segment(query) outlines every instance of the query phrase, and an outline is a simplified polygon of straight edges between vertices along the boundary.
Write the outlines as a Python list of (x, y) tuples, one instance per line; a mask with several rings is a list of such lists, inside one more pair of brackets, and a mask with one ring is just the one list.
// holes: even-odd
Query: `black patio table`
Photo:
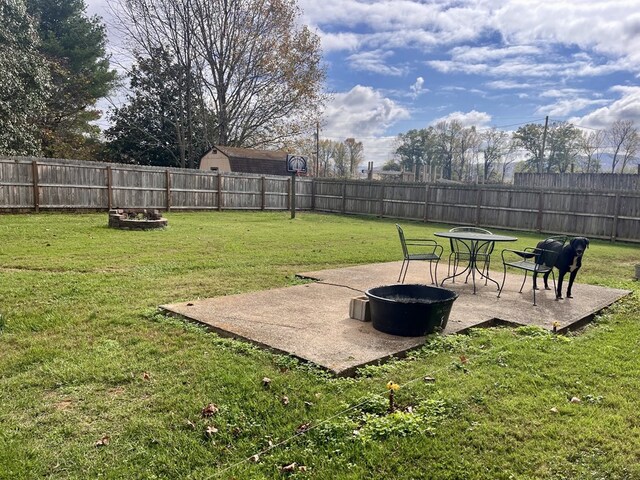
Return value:
[(517, 241), (517, 237), (490, 234), (486, 233), (463, 231), (448, 231), (444, 232), (437, 232), (433, 234), (438, 237), (460, 240), (468, 249), (469, 255), (469, 264), (460, 272), (445, 278), (440, 284), (441, 287), (446, 280), (455, 278), (466, 273), (471, 273), (473, 284), (473, 293), (476, 294), (475, 273), (476, 271), (483, 277), (492, 282), (499, 288), (500, 286), (498, 282), (488, 276), (489, 272), (484, 273), (478, 269), (477, 262), (477, 256), (481, 247), (491, 242), (510, 242)]

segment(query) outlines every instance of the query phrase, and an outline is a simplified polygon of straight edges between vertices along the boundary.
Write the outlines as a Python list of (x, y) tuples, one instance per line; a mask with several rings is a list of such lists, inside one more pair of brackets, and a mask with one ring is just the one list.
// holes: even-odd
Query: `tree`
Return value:
[(346, 149), (348, 161), (350, 175), (354, 176), (356, 173), (360, 164), (363, 160), (363, 146), (362, 142), (358, 142), (353, 138), (347, 138), (344, 142)]
[(546, 170), (548, 172), (566, 173), (569, 171), (573, 171), (577, 156), (580, 150), (580, 140), (581, 132), (574, 126), (566, 122), (553, 123), (549, 130), (547, 138), (547, 147), (549, 151)]
[(608, 130), (606, 130), (605, 135), (606, 140), (610, 145), (613, 150), (612, 165), (611, 173), (615, 173), (616, 168), (621, 158), (620, 159), (621, 153), (623, 158), (626, 157), (625, 152), (627, 152), (629, 146), (633, 149), (634, 142), (633, 137), (637, 135), (637, 131), (632, 120), (616, 120)]
[(95, 146), (100, 130), (89, 122), (100, 118), (101, 112), (95, 109), (96, 101), (109, 93), (115, 82), (116, 72), (112, 70), (105, 50), (106, 40), (106, 31), (99, 17), (86, 18), (84, 0), (27, 0), (28, 10), (37, 20), (37, 28), (42, 41), (38, 49), (46, 59), (52, 82), (52, 90), (38, 124), (40, 129), (44, 155), (51, 157), (67, 157), (90, 159), (95, 155)]
[(6, 155), (39, 155), (41, 151), (41, 140), (35, 124), (36, 118), (44, 108), (50, 85), (50, 77), (44, 61), (37, 51), (39, 42), (33, 20), (27, 13), (24, 0), (3, 0), (0, 7), (0, 153)]
[(459, 155), (460, 139), (463, 128), (462, 124), (456, 120), (451, 121), (442, 121), (436, 124), (434, 128), (435, 138), (435, 147), (439, 161), (443, 169), (442, 176), (446, 179), (452, 180), (455, 167), (456, 155)]
[(402, 170), (402, 166), (396, 160), (392, 159), (390, 159), (385, 162), (382, 167), (383, 172), (384, 171), (396, 171), (400, 172)]
[(581, 152), (584, 156), (584, 161), (581, 162), (582, 170), (586, 173), (596, 173), (600, 171), (601, 165), (600, 157), (604, 140), (604, 133), (601, 129), (587, 133), (583, 132), (579, 139), (579, 147)]
[[(510, 135), (504, 131), (498, 130), (494, 127), (483, 132), (481, 136), (484, 145), (483, 154), (483, 164), (482, 179), (483, 183), (500, 180), (504, 181), (506, 169), (510, 163), (508, 159), (514, 148)], [(502, 164), (502, 173), (497, 171)]]
[(399, 164), (407, 171), (415, 171), (417, 177), (419, 174), (419, 167), (425, 164), (426, 150), (426, 129), (413, 129), (403, 134), (399, 134), (396, 141), (397, 145), (395, 152), (399, 159)]
[[(128, 104), (121, 108), (114, 109), (111, 116), (113, 126), (104, 133), (108, 140), (107, 150), (111, 160), (127, 163), (150, 165), (186, 167), (186, 158), (200, 158), (211, 145), (208, 140), (212, 135), (208, 129), (211, 123), (205, 119), (211, 114), (198, 98), (187, 98), (187, 92), (191, 92), (191, 97), (195, 97), (197, 90), (184, 88), (188, 74), (181, 65), (174, 63), (166, 51), (158, 50), (150, 58), (139, 57), (131, 72), (131, 93), (128, 97)], [(186, 107), (189, 103), (194, 110), (188, 112)], [(190, 133), (194, 133), (192, 140), (186, 139)]]
[(625, 172), (628, 163), (629, 163), (633, 160), (638, 160), (635, 157), (640, 147), (640, 136), (636, 127), (632, 123), (632, 127), (629, 132), (626, 136), (622, 144), (623, 155), (621, 169), (620, 168), (621, 174)]
[(319, 167), (318, 176), (327, 176), (330, 174), (332, 167), (332, 161), (336, 147), (335, 142), (331, 140), (324, 139), (319, 141), (318, 147), (318, 157)]
[(462, 128), (459, 132), (457, 143), (457, 148), (455, 165), (455, 169), (458, 180), (470, 180), (471, 159), (478, 156), (477, 155), (480, 145), (480, 138), (474, 125), (473, 127)]
[(215, 116), (216, 132), (212, 142), (224, 145), (251, 147), (279, 144), (314, 127), (323, 101), (321, 90), (325, 72), (319, 63), (321, 59), (319, 37), (299, 23), (299, 13), (294, 0), (185, 0), (179, 3), (172, 0), (119, 0), (119, 15), (126, 34), (138, 52), (147, 54), (154, 49), (163, 48), (181, 64), (189, 60), (199, 84), (193, 88), (202, 88), (202, 96), (210, 102)]
[(537, 124), (526, 124), (518, 128), (513, 134), (513, 139), (516, 144), (528, 152), (528, 156), (525, 160), (524, 165), (524, 170), (534, 172), (542, 173), (544, 169), (545, 163), (543, 147), (542, 143), (544, 132), (544, 126)]
[(341, 142), (336, 142), (333, 154), (333, 158), (334, 168), (336, 176), (345, 178), (349, 176), (349, 169), (348, 156), (347, 149), (345, 143)]

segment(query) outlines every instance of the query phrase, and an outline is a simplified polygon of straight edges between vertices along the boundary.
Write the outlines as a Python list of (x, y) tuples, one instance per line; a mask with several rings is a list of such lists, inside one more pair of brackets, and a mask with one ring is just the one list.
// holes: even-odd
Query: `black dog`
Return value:
[[(554, 266), (558, 269), (559, 273), (556, 295), (556, 299), (562, 299), (562, 286), (564, 277), (566, 273), (570, 273), (566, 296), (568, 298), (572, 298), (572, 287), (577, 274), (582, 265), (582, 257), (589, 244), (589, 240), (584, 237), (574, 237), (564, 247), (559, 241), (544, 241), (539, 243), (537, 248), (551, 251), (555, 253), (560, 249), (560, 252), (555, 261)], [(548, 279), (550, 271), (543, 275), (545, 289), (551, 289), (548, 285)], [(536, 279), (534, 274), (534, 288), (536, 288)]]

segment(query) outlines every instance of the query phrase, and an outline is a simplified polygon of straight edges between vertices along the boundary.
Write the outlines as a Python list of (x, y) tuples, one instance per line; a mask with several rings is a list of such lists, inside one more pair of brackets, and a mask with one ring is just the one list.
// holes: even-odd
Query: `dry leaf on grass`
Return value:
[(110, 437), (106, 435), (95, 442), (94, 446), (96, 447), (100, 447), (109, 445), (110, 441)]
[(142, 378), (144, 379), (142, 380), (150, 380), (150, 374), (147, 372), (143, 372)]
[(216, 427), (209, 425), (205, 430), (205, 435), (210, 438), (211, 437), (215, 434), (218, 433), (218, 429)]
[(270, 387), (271, 381), (272, 380), (268, 377), (263, 377), (262, 381), (263, 387), (267, 388)]
[(309, 430), (309, 429), (311, 425), (310, 423), (305, 423), (300, 425), (299, 425), (296, 430), (296, 434), (302, 434)]
[(260, 458), (258, 454), (256, 454), (250, 457), (250, 461), (254, 462), (255, 463), (259, 462)]
[(297, 464), (296, 462), (291, 463), (291, 464), (281, 467), (281, 472), (292, 472), (296, 470)]
[(550, 412), (555, 413), (559, 413), (559, 411), (556, 407), (552, 407), (550, 410)]
[(423, 378), (424, 382), (429, 383), (435, 383), (435, 378), (428, 376), (426, 376)]
[(201, 413), (203, 417), (210, 417), (218, 413), (220, 411), (219, 410), (218, 406), (212, 403), (209, 403), (208, 405), (203, 408)]
[(581, 403), (581, 399), (577, 397), (572, 397), (570, 401), (572, 403)]
[(285, 406), (289, 405), (289, 398), (287, 396), (283, 396), (281, 399), (281, 403)]

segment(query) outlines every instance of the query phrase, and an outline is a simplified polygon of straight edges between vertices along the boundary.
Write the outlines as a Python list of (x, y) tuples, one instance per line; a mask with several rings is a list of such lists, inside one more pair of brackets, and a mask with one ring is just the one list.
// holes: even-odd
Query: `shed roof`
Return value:
[(239, 172), (278, 175), (288, 175), (286, 164), (287, 153), (282, 151), (263, 150), (223, 146), (216, 146), (213, 148), (218, 150), (229, 158), (230, 167), (232, 172)]

